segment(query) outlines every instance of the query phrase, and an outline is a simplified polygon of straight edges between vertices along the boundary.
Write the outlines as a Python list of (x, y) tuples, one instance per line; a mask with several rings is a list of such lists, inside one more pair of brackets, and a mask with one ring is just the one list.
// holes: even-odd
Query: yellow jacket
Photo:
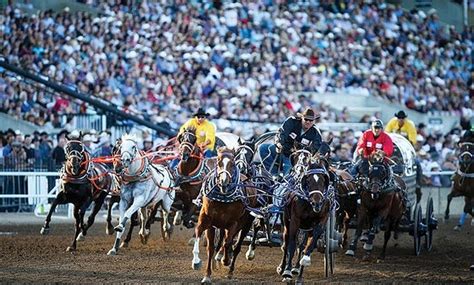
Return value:
[(388, 123), (385, 128), (385, 131), (391, 133), (397, 133), (405, 137), (415, 146), (417, 142), (416, 138), (417, 136), (417, 132), (416, 128), (414, 124), (411, 120), (405, 118), (403, 126), (400, 129), (398, 122), (398, 118), (394, 117)]
[(182, 125), (180, 129), (179, 134), (183, 133), (186, 128), (190, 127), (194, 127), (196, 130), (197, 144), (204, 144), (208, 139), (210, 143), (207, 147), (207, 149), (212, 150), (214, 150), (215, 142), (215, 134), (216, 130), (215, 125), (207, 120), (205, 120), (202, 124), (198, 124), (197, 118), (191, 118), (193, 119), (189, 119), (186, 123)]

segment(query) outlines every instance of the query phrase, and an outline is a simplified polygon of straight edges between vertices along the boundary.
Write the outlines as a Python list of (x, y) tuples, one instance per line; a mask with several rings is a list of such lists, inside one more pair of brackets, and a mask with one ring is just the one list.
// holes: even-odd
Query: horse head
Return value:
[(195, 148), (197, 139), (196, 133), (196, 129), (193, 127), (189, 127), (184, 130), (184, 132), (180, 134), (178, 138), (178, 142), (180, 143), (179, 150), (180, 155), (182, 161), (187, 161), (192, 154)]
[(382, 150), (375, 150), (369, 157), (369, 162), (373, 164), (380, 164), (384, 162), (385, 156), (385, 152)]
[(113, 167), (115, 172), (118, 173), (122, 173), (124, 169), (123, 165), (121, 162), (120, 158), (121, 154), (120, 155), (122, 141), (119, 137), (116, 141), (115, 145), (113, 147), (111, 152), (114, 159), (113, 160)]
[(386, 165), (382, 163), (370, 163), (368, 175), (368, 188), (371, 194), (373, 199), (377, 199), (379, 196), (381, 191), (389, 178), (390, 175), (389, 166)]
[(218, 149), (217, 162), (217, 184), (219, 187), (221, 192), (224, 193), (227, 186), (231, 183), (232, 179), (232, 174), (234, 170), (235, 164), (234, 160), (235, 154), (234, 150), (226, 147), (222, 147)]
[(241, 173), (245, 175), (249, 175), (251, 171), (251, 165), (254, 155), (254, 148), (253, 143), (247, 141), (241, 142), (239, 138), (239, 145), (236, 149), (235, 156), (236, 160), (235, 161), (236, 166), (238, 167)]
[(86, 151), (82, 142), (75, 140), (71, 140), (67, 142), (65, 148), (66, 160), (65, 164), (66, 172), (73, 176), (79, 176), (81, 169), (85, 169), (83, 167), (86, 157)]
[(323, 161), (313, 163), (312, 162), (303, 178), (302, 183), (303, 187), (305, 188), (307, 197), (315, 213), (320, 213), (328, 199), (328, 194), (327, 192), (329, 188), (330, 180), (329, 174), (325, 165)]
[(296, 178), (302, 178), (303, 176), (306, 172), (309, 166), (311, 159), (312, 155), (311, 152), (305, 149), (301, 149), (292, 153), (292, 157), (294, 162), (293, 172)]
[(119, 149), (120, 158), (122, 165), (123, 168), (125, 169), (129, 168), (130, 165), (137, 156), (138, 152), (137, 139), (134, 135), (132, 135), (124, 134), (121, 139), (121, 143)]
[(460, 149), (459, 154), (458, 159), (459, 157), (459, 163), (460, 167), (464, 170), (467, 170), (472, 163), (472, 158), (474, 150), (474, 143), (469, 142), (459, 143)]

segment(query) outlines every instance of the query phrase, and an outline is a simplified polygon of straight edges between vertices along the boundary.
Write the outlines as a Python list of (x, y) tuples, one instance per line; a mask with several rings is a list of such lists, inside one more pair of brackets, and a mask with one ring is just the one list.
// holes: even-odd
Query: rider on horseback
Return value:
[(294, 116), (287, 118), (280, 128), (275, 138), (275, 144), (262, 144), (259, 148), (260, 155), (262, 158), (262, 162), (265, 167), (270, 173), (275, 174), (278, 172), (277, 167), (274, 167), (278, 156), (280, 156), (284, 175), (288, 174), (291, 168), (290, 156), (292, 151), (295, 147), (298, 144), (309, 149), (314, 154), (319, 149), (322, 140), (320, 131), (314, 126), (314, 121), (319, 118), (312, 109), (308, 107), (303, 113), (298, 113), (296, 117)]

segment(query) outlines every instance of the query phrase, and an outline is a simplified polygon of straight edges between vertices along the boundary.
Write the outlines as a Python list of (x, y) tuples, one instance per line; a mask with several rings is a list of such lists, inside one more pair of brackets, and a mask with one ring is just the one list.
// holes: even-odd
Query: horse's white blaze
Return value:
[(319, 177), (317, 174), (314, 174), (313, 177), (316, 183), (317, 181), (318, 183)]

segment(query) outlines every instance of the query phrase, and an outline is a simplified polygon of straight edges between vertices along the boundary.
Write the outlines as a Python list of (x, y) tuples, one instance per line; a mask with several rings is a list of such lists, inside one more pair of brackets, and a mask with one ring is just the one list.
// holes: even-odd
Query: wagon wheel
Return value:
[(421, 240), (422, 232), (421, 228), (422, 218), (422, 210), (420, 204), (417, 204), (416, 207), (414, 216), (413, 227), (414, 248), (414, 252), (417, 257), (420, 253), (421, 249)]
[(326, 224), (325, 237), (324, 235), (325, 243), (325, 254), (324, 259), (325, 275), (326, 279), (334, 274), (335, 262), (335, 254), (331, 246), (333, 243), (334, 238), (335, 222), (335, 210), (331, 210), (328, 220)]
[(432, 247), (433, 235), (433, 229), (434, 231), (433, 222), (434, 219), (433, 214), (433, 199), (430, 197), (427, 202), (426, 213), (425, 223), (427, 226), (427, 231), (425, 235), (425, 242), (426, 248), (428, 252), (431, 251)]

